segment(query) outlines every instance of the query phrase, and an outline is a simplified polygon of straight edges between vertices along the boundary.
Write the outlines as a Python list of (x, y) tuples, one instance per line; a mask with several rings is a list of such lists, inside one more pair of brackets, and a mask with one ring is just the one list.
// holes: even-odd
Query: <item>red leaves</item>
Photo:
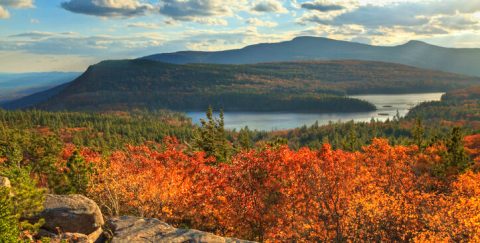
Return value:
[[(187, 154), (175, 139), (169, 139), (164, 145), (128, 147), (126, 151), (114, 152), (95, 180), (91, 193), (99, 203), (113, 214), (138, 214), (150, 217), (156, 217), (178, 225), (184, 225), (225, 235), (260, 241), (406, 241), (450, 238), (454, 240), (473, 239), (477, 232), (479, 200), (480, 192), (479, 175), (471, 172), (459, 176), (457, 182), (444, 182), (451, 192), (447, 194), (434, 191), (436, 181), (429, 173), (429, 168), (439, 163), (442, 148), (432, 147), (420, 153), (416, 147), (390, 146), (386, 140), (376, 140), (362, 151), (353, 153), (333, 149), (325, 144), (319, 152), (305, 148), (295, 151), (285, 147), (245, 151), (233, 156), (231, 164), (220, 164), (216, 166), (201, 153)], [(453, 222), (463, 219), (452, 216), (453, 212), (466, 218), (457, 231)], [(441, 225), (441, 219), (448, 220), (448, 224)], [(469, 208), (470, 212), (462, 211), (462, 206)]]

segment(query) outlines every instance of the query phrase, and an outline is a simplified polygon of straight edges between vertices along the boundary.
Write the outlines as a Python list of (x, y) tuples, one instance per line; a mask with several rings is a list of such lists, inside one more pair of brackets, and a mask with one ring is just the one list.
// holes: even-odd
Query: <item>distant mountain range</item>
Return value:
[(46, 90), (51, 88), (71, 81), (77, 77), (82, 73), (74, 72), (43, 72), (41, 73), (0, 73), (0, 102), (4, 102), (10, 100), (17, 99), (28, 95)]
[(285, 111), (308, 112), (354, 112), (375, 110), (374, 106), (366, 102), (345, 97), (346, 94), (405, 93), (445, 91), (480, 83), (480, 78), (423, 69), (397, 64), (367, 61), (322, 61), (269, 63), (242, 65), (196, 64), (179, 65), (141, 59), (134, 60), (105, 61), (89, 67), (86, 72), (70, 83), (5, 104), (4, 108), (18, 108), (33, 107), (50, 110), (81, 110), (94, 111), (140, 109), (169, 109), (181, 111), (205, 111), (209, 105), (229, 111)]
[(187, 51), (159, 54), (143, 57), (145, 59), (177, 64), (196, 63), (231, 64), (250, 64), (266, 62), (275, 62), (315, 60), (361, 60), (386, 62), (402, 64), (416, 67), (468, 75), (475, 76), (480, 76), (480, 49), (470, 49), (446, 48), (432, 45), (418, 41), (411, 41), (403, 45), (389, 47), (383, 46), (375, 46), (351, 42), (341, 41), (317, 37), (299, 37), (290, 41), (275, 43), (269, 43), (252, 45), (241, 49), (211, 52)]

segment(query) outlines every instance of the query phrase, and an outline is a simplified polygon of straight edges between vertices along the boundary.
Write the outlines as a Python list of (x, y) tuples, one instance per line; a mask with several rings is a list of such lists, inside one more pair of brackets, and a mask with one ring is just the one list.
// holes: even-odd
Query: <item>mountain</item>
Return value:
[(418, 41), (411, 41), (403, 45), (389, 47), (385, 46), (375, 46), (351, 42), (341, 41), (318, 37), (298, 37), (290, 41), (275, 43), (267, 43), (248, 46), (242, 49), (211, 52), (184, 51), (180, 52), (159, 54), (143, 57), (143, 59), (179, 64), (194, 63), (233, 64), (250, 64), (266, 62), (302, 61), (309, 60), (362, 60), (388, 62), (402, 64), (422, 68), (462, 74), (474, 76), (480, 76), (480, 49), (469, 49), (447, 48), (432, 45)]
[(374, 106), (366, 102), (345, 97), (345, 94), (388, 93), (404, 93), (438, 91), (444, 91), (479, 83), (480, 79), (466, 76), (436, 71), (425, 70), (398, 64), (364, 61), (323, 61), (301, 62), (269, 63), (244, 65), (193, 64), (181, 65), (139, 59), (135, 60), (104, 61), (89, 67), (86, 72), (72, 82), (59, 87), (6, 104), (6, 108), (33, 107), (50, 110), (95, 110), (157, 109), (162, 108), (183, 111), (204, 111), (210, 105), (216, 108), (223, 108), (227, 111), (285, 111), (308, 112), (353, 112), (375, 110)]
[(28, 95), (46, 90), (64, 83), (70, 82), (81, 74), (76, 72), (45, 72), (43, 73), (0, 73), (0, 102), (10, 100), (17, 99)]

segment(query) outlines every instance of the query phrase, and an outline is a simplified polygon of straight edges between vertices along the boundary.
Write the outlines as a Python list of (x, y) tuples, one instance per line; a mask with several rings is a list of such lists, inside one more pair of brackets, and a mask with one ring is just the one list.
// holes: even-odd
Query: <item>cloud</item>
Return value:
[(106, 59), (117, 58), (136, 57), (140, 55), (145, 55), (150, 54), (156, 48), (162, 45), (166, 40), (163, 36), (157, 34), (137, 33), (133, 36), (115, 36), (105, 35), (83, 36), (77, 33), (65, 32), (61, 33), (45, 32), (27, 32), (9, 36), (8, 38), (0, 39), (0, 51), (19, 51), (36, 54), (45, 55), (58, 55), (97, 56), (101, 56)]
[(252, 10), (257, 12), (261, 12), (280, 13), (288, 13), (288, 10), (282, 5), (280, 1), (274, 0), (262, 0), (264, 1), (257, 2), (253, 5)]
[(159, 29), (160, 27), (160, 25), (155, 23), (139, 22), (134, 22), (136, 23), (131, 23), (127, 25), (127, 27), (134, 28), (152, 29)]
[(416, 5), (412, 4), (398, 4), (400, 5), (382, 6), (376, 6), (372, 5), (362, 6), (350, 12), (347, 12), (336, 17), (331, 23), (336, 25), (347, 24), (359, 24), (370, 27), (387, 26), (393, 26), (397, 25), (406, 26), (416, 26), (425, 24), (429, 22), (428, 18), (421, 15), (416, 8)]
[(69, 0), (69, 1), (61, 3), (61, 7), (71, 12), (89, 15), (104, 17), (129, 17), (145, 15), (145, 14), (154, 9), (153, 5), (147, 3), (143, 3), (137, 0)]
[(186, 0), (188, 1), (180, 0), (163, 0), (163, 6), (160, 7), (160, 13), (171, 17), (175, 19), (179, 19), (181, 20), (186, 19), (190, 19), (196, 17), (204, 17), (211, 16), (226, 15), (230, 14), (230, 9), (226, 6), (229, 6), (222, 1), (214, 0)]
[(312, 10), (314, 10), (322, 12), (326, 12), (344, 10), (345, 8), (345, 6), (338, 4), (328, 2), (324, 1), (318, 1), (316, 2), (308, 2), (301, 4), (301, 7), (305, 9)]
[(246, 24), (259, 27), (274, 27), (278, 26), (278, 23), (271, 21), (266, 21), (256, 18), (250, 18), (245, 21)]
[(0, 19), (6, 19), (10, 18), (10, 14), (7, 8), (32, 8), (34, 7), (33, 0), (0, 0)]
[(10, 17), (10, 15), (8, 11), (3, 7), (0, 4), (0, 19), (6, 19)]
[(20, 8), (32, 8), (34, 7), (33, 0), (0, 0), (0, 5), (5, 7)]
[(444, 15), (435, 17), (432, 22), (436, 23), (439, 26), (450, 29), (451, 30), (460, 30), (477, 29), (479, 26), (480, 21), (478, 19), (474, 19), (471, 15), (465, 15), (458, 14), (454, 15)]
[(24, 38), (39, 39), (54, 36), (58, 34), (50, 32), (49, 32), (31, 31), (33, 32), (18, 33), (20, 34), (11, 35), (8, 37), (13, 38)]
[(79, 36), (77, 33), (73, 32), (64, 32), (58, 33), (52, 32), (32, 31), (30, 32), (25, 32), (8, 36), (8, 38), (18, 39), (19, 41), (27, 39), (36, 40), (44, 39), (52, 37), (75, 37)]

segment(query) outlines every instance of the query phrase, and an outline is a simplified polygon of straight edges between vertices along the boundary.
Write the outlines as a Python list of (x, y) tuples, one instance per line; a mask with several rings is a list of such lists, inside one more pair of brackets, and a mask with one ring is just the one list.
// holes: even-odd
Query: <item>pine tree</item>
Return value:
[(457, 172), (464, 172), (470, 165), (470, 160), (465, 150), (463, 140), (463, 135), (460, 127), (454, 127), (451, 132), (448, 138), (446, 139), (445, 144), (447, 149), (445, 161), (447, 166), (450, 167), (456, 168)]
[(93, 174), (93, 166), (89, 163), (85, 161), (78, 151), (74, 151), (72, 155), (68, 160), (66, 164), (66, 170), (64, 174), (59, 177), (61, 181), (56, 181), (57, 185), (54, 189), (56, 193), (63, 194), (85, 194), (89, 184), (91, 175)]
[(19, 242), (19, 238), (18, 219), (17, 215), (14, 212), (14, 205), (11, 198), (10, 193), (10, 189), (5, 187), (0, 187), (0, 242), (10, 243), (11, 242)]
[(250, 135), (250, 131), (247, 125), (246, 127), (241, 129), (238, 134), (238, 144), (240, 148), (240, 149), (244, 149), (248, 150), (252, 148), (253, 147), (253, 143), (251, 138)]
[(415, 144), (421, 149), (423, 149), (425, 144), (424, 143), (425, 131), (424, 127), (420, 118), (417, 118), (416, 121), (415, 125), (412, 132), (414, 143)]
[(201, 119), (201, 125), (194, 140), (196, 148), (202, 151), (206, 152), (207, 156), (212, 156), (216, 158), (220, 162), (227, 162), (229, 158), (232, 149), (230, 143), (227, 139), (226, 133), (224, 127), (224, 116), (223, 111), (220, 111), (219, 117), (218, 119), (214, 118), (213, 114), (213, 110), (210, 106), (206, 113), (207, 120)]
[(44, 195), (45, 191), (37, 187), (37, 182), (30, 177), (31, 170), (27, 167), (20, 168), (15, 166), (10, 167), (2, 168), (0, 170), (0, 175), (9, 178), (11, 182), (11, 189), (13, 209), (13, 213), (16, 218), (20, 220), (19, 227), (21, 231), (27, 231), (33, 234), (42, 226), (45, 221), (41, 219), (36, 222), (27, 221), (43, 209)]

